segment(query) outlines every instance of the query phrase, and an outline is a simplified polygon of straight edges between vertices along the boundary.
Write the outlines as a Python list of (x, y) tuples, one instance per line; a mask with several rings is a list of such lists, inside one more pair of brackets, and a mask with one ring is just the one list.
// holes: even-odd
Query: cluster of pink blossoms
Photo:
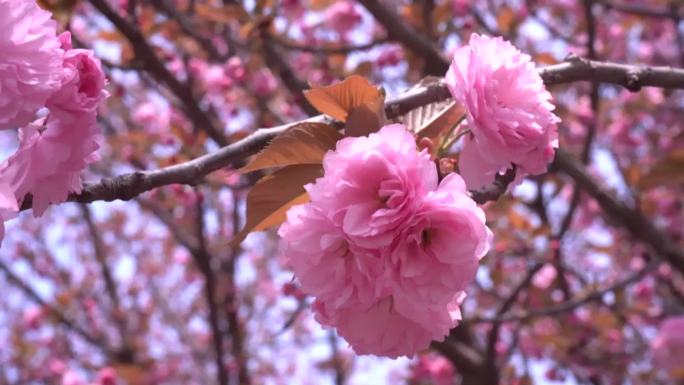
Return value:
[(451, 174), (439, 183), (435, 164), (426, 151), (418, 152), (414, 137), (401, 125), (390, 125), (366, 137), (346, 138), (338, 142), (336, 149), (324, 157), (324, 176), (306, 187), (311, 203), (293, 207), (288, 213), (288, 220), (280, 229), (282, 251), (287, 263), (293, 268), (304, 292), (315, 297), (313, 308), (316, 318), (321, 324), (334, 327), (350, 344), (358, 354), (373, 354), (394, 357), (405, 355), (410, 356), (429, 345), (430, 341), (443, 339), (460, 318), (459, 306), (465, 296), (463, 291), (474, 278), (479, 261), (488, 251), (492, 233), (485, 225), (485, 214), (468, 195), (463, 180), (456, 174)]
[(676, 378), (684, 378), (684, 368), (682, 365), (682, 357), (684, 357), (684, 315), (680, 315), (668, 318), (662, 322), (657, 336), (652, 342), (652, 347), (654, 362), (658, 367), (663, 369)]
[[(33, 0), (0, 0), (0, 129), (19, 128), (20, 145), (18, 150), (0, 165), (0, 241), (4, 227), (1, 223), (15, 214), (18, 206), (29, 193), (32, 197), (32, 206), (35, 215), (41, 215), (49, 204), (64, 201), (70, 192), (80, 192), (82, 187), (80, 173), (86, 165), (96, 159), (97, 137), (100, 132), (96, 122), (98, 106), (106, 97), (105, 78), (99, 62), (89, 50), (72, 49), (70, 33), (66, 32), (57, 37), (56, 22), (50, 19), (51, 14), (39, 8)], [(45, 107), (49, 111), (47, 115), (32, 122), (39, 110)]]
[(473, 34), (468, 45), (460, 48), (455, 52), (451, 65), (446, 75), (446, 82), (454, 98), (466, 107), (468, 126), (471, 133), (465, 137), (459, 160), (459, 170), (469, 188), (474, 189), (491, 184), (497, 173), (508, 168), (514, 163), (517, 167), (517, 174), (519, 181), (526, 175), (533, 175), (545, 172), (554, 155), (554, 148), (558, 147), (557, 125), (559, 118), (552, 112), (554, 108), (551, 98), (529, 55), (523, 54), (511, 44), (500, 37), (494, 38)]
[(518, 177), (545, 172), (557, 146), (556, 118), (547, 90), (529, 58), (503, 39), (472, 35), (469, 45), (457, 50), (445, 80), (455, 99), (466, 107), (469, 131), (461, 151), (459, 169), (464, 178), (452, 172), (439, 183), (435, 164), (426, 151), (418, 152), (413, 135), (400, 125), (390, 125), (367, 137), (342, 139), (324, 158), (324, 176), (306, 187), (311, 202), (291, 208), (279, 232), (283, 256), (294, 271), (304, 293), (315, 297), (312, 308), (320, 324), (336, 328), (358, 354), (373, 354), (391, 357), (410, 356), (429, 345), (430, 341), (443, 339), (460, 318), (460, 305), (465, 296), (464, 289), (475, 277), (479, 259), (488, 252), (492, 232), (486, 227), (484, 213), (467, 194), (466, 183), (472, 190), (492, 183), (497, 173), (515, 165), (518, 170)]

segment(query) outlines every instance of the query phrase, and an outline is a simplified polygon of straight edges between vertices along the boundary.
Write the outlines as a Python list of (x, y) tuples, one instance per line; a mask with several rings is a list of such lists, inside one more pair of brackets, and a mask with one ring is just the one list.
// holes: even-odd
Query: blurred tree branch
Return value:
[(181, 102), (196, 130), (205, 130), (209, 136), (220, 146), (224, 146), (228, 144), (222, 129), (215, 118), (209, 116), (214, 114), (202, 110), (199, 101), (194, 94), (190, 86), (181, 82), (167, 69), (165, 65), (155, 53), (154, 49), (147, 41), (145, 37), (139, 29), (121, 16), (104, 0), (90, 0), (91, 4), (103, 14), (128, 40), (133, 48), (137, 59), (143, 63), (146, 70), (153, 74), (153, 76), (166, 85)]
[(425, 63), (424, 73), (427, 75), (440, 76), (444, 74), (448, 68), (449, 62), (441, 53), (439, 49), (432, 42), (429, 38), (421, 34), (408, 24), (389, 6), (385, 5), (379, 0), (358, 0), (374, 17), (386, 30), (389, 38), (406, 45), (412, 51), (424, 59)]

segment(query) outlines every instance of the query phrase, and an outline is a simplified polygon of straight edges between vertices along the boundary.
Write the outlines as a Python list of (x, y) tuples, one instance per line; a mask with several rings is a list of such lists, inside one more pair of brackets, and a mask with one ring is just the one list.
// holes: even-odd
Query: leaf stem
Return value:
[(461, 124), (464, 120), (466, 115), (463, 115), (458, 121), (449, 131), (444, 140), (438, 151), (438, 154), (440, 157), (446, 153), (453, 145), (457, 141), (463, 136), (468, 133), (470, 133), (470, 129), (466, 128), (458, 132), (451, 138), (453, 133)]

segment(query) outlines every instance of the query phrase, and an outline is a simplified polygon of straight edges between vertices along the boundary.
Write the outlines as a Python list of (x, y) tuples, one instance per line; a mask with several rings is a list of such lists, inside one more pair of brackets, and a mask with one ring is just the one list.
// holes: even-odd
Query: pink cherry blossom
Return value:
[(254, 93), (258, 96), (268, 96), (278, 87), (278, 83), (273, 74), (269, 69), (264, 68), (253, 74), (252, 79), (252, 86)]
[(420, 384), (425, 383), (437, 385), (452, 385), (454, 382), (455, 374), (455, 370), (452, 363), (448, 359), (443, 356), (434, 353), (420, 356), (418, 360), (411, 368), (411, 374), (410, 378), (413, 384), (415, 382)]
[(32, 194), (34, 215), (38, 216), (42, 214), (49, 204), (64, 201), (70, 192), (80, 192), (82, 187), (80, 173), (86, 165), (98, 159), (95, 152), (99, 146), (97, 142), (99, 131), (96, 121), (97, 107), (108, 94), (104, 91), (105, 79), (99, 62), (89, 51), (77, 49), (65, 53), (61, 88), (48, 100), (49, 116), (19, 130), (20, 147), (0, 168), (0, 182), (8, 183), (15, 192), (16, 197), (21, 201), (28, 193)]
[(551, 112), (554, 108), (550, 101), (551, 97), (528, 55), (523, 54), (508, 42), (499, 37), (495, 38), (473, 34), (468, 45), (456, 50), (450, 67), (446, 75), (446, 81), (453, 97), (466, 107), (470, 135), (466, 136), (460, 158), (460, 171), (470, 188), (478, 188), (491, 183), (498, 172), (515, 164), (518, 169), (518, 177), (543, 173), (552, 159), (557, 142), (557, 124), (560, 120)]
[[(440, 184), (436, 190), (428, 193), (421, 207), (412, 219), (406, 223), (392, 247), (390, 258), (396, 274), (393, 289), (397, 311), (411, 317), (416, 317), (413, 307), (416, 302), (439, 309), (444, 307), (452, 298), (454, 292), (462, 290), (474, 279), (480, 259), (488, 252), (492, 237), (491, 231), (484, 225), (485, 214), (467, 194), (463, 180), (456, 174), (449, 174)], [(430, 323), (430, 317), (426, 315), (422, 322)]]
[(42, 319), (44, 315), (43, 310), (38, 307), (32, 307), (24, 311), (23, 316), (23, 325), (28, 329), (37, 329), (41, 324)]
[(85, 380), (82, 375), (81, 375), (76, 371), (72, 369), (66, 370), (63, 375), (61, 381), (61, 385), (85, 385), (87, 384)]
[(15, 198), (14, 192), (10, 185), (6, 183), (2, 183), (0, 180), (0, 244), (4, 237), (5, 228), (4, 227), (4, 221), (13, 217), (18, 210), (18, 206), (16, 196)]
[(39, 8), (33, 0), (0, 0), (0, 129), (4, 129), (24, 126), (34, 119), (36, 112), (45, 105), (46, 100), (59, 88), (63, 52), (60, 48), (60, 42), (56, 34), (56, 22), (51, 19), (51, 14)]
[(411, 355), (429, 345), (430, 341), (443, 338), (460, 318), (459, 306), (465, 295), (462, 290), (474, 279), (479, 260), (489, 249), (492, 234), (485, 225), (484, 212), (468, 197), (464, 181), (456, 174), (450, 174), (438, 185), (436, 166), (426, 151), (418, 152), (414, 137), (401, 125), (389, 125), (366, 137), (349, 137), (338, 142), (335, 151), (328, 152), (323, 160), (324, 176), (306, 187), (312, 202), (291, 208), (287, 214), (287, 221), (280, 227), (281, 251), (286, 263), (293, 269), (304, 293), (315, 297), (313, 310), (320, 324), (337, 328), (338, 333), (347, 340), (357, 353), (390, 356)]
[(358, 245), (375, 249), (390, 245), (395, 237), (397, 228), (414, 216), (420, 206), (421, 198), (437, 187), (438, 181), (436, 168), (427, 152), (416, 152), (415, 138), (401, 125), (388, 125), (368, 137), (343, 139), (337, 143), (336, 151), (327, 154), (323, 163), (325, 176), (309, 187), (308, 191), (313, 201), (321, 202), (324, 211), (328, 213), (336, 226), (341, 226), (346, 235)]
[(651, 348), (653, 352), (654, 362), (657, 366), (675, 375), (684, 376), (684, 371), (682, 367), (682, 358), (684, 355), (684, 324), (684, 315), (677, 316), (668, 318), (661, 323), (658, 335), (652, 342)]
[[(369, 306), (358, 304), (351, 304), (331, 311), (327, 302), (316, 300), (313, 305), (316, 320), (323, 325), (337, 328), (337, 332), (351, 345), (356, 354), (370, 354), (396, 358), (402, 356), (412, 356), (417, 352), (427, 348), (432, 340), (443, 340), (452, 328), (458, 325), (458, 321), (462, 319), (459, 307), (465, 295), (462, 291), (455, 295), (449, 305), (448, 310), (441, 312), (428, 312), (425, 318), (430, 318), (430, 323), (417, 322), (401, 314), (394, 309), (392, 297), (387, 297)], [(424, 311), (417, 303), (413, 311), (418, 312)]]
[(156, 103), (147, 101), (149, 102), (144, 102), (138, 105), (133, 112), (131, 117), (132, 121), (144, 127), (145, 131), (151, 134), (166, 134), (169, 129), (171, 117), (168, 108), (161, 106)]
[(115, 369), (111, 367), (105, 367), (100, 369), (97, 375), (97, 380), (96, 385), (117, 385), (117, 373)]
[(98, 106), (108, 95), (104, 88), (106, 82), (99, 59), (95, 58), (92, 51), (81, 49), (74, 49), (66, 52), (64, 58), (60, 89), (48, 100), (47, 106), (52, 114), (58, 113), (83, 114), (95, 114)]
[(327, 9), (325, 15), (332, 29), (338, 32), (341, 36), (345, 36), (362, 21), (361, 13), (356, 9), (353, 1), (337, 1)]
[(543, 289), (549, 288), (557, 276), (557, 272), (555, 267), (551, 264), (546, 263), (535, 275), (532, 280), (533, 285), (538, 288)]

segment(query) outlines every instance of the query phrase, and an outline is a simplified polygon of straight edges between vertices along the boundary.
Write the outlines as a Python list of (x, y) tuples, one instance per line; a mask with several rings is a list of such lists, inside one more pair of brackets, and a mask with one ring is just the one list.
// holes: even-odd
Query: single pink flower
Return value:
[(456, 174), (449, 175), (438, 186), (436, 166), (426, 151), (418, 152), (414, 137), (401, 125), (389, 125), (366, 137), (346, 138), (338, 142), (335, 150), (327, 153), (323, 161), (324, 176), (306, 186), (311, 202), (291, 208), (287, 214), (287, 220), (279, 230), (281, 251), (286, 263), (293, 269), (304, 293), (315, 297), (314, 310), (317, 320), (324, 325), (337, 328), (338, 333), (348, 341), (357, 353), (390, 356), (411, 355), (429, 345), (430, 341), (443, 338), (461, 317), (458, 307), (465, 295), (462, 290), (474, 279), (479, 259), (488, 251), (492, 233), (485, 225), (484, 212), (468, 197), (464, 181)]
[(684, 315), (681, 315), (668, 318), (662, 322), (657, 336), (652, 342), (651, 347), (653, 352), (654, 362), (658, 367), (667, 371), (676, 377), (684, 378), (684, 368), (682, 368), (682, 357), (684, 357)]
[(23, 318), (22, 322), (24, 327), (28, 329), (37, 329), (41, 324), (44, 314), (42, 308), (38, 307), (32, 307), (26, 310), (25, 310), (23, 314)]
[(374, 303), (370, 306), (352, 303), (338, 309), (330, 310), (328, 304), (317, 299), (312, 306), (317, 321), (325, 326), (335, 327), (339, 335), (343, 337), (352, 347), (357, 354), (369, 354), (395, 358), (402, 356), (412, 356), (417, 352), (427, 348), (432, 340), (443, 340), (448, 334), (450, 329), (456, 326), (462, 318), (459, 307), (465, 295), (462, 291), (455, 294), (448, 307), (440, 311), (427, 311), (417, 304), (414, 311), (419, 312), (426, 311), (428, 315), (420, 318), (430, 318), (430, 323), (418, 322), (404, 316), (395, 310), (392, 297), (387, 297)]
[(156, 103), (149, 101), (140, 104), (135, 108), (131, 116), (132, 121), (144, 127), (145, 131), (152, 134), (165, 134), (168, 132), (171, 118), (169, 109), (165, 106), (159, 105)]
[(63, 51), (60, 47), (60, 41), (56, 34), (56, 22), (51, 19), (51, 14), (39, 8), (33, 0), (0, 0), (0, 129), (21, 127), (33, 120), (37, 111), (44, 106), (46, 101), (60, 87), (60, 81)]
[(267, 96), (274, 92), (278, 88), (278, 83), (276, 79), (270, 70), (266, 68), (263, 68), (252, 75), (251, 83), (254, 93), (258, 96)]
[(554, 150), (557, 146), (557, 124), (560, 120), (553, 113), (554, 106), (550, 103), (551, 97), (528, 55), (523, 54), (508, 42), (499, 37), (495, 38), (473, 34), (468, 45), (456, 50), (450, 67), (446, 75), (446, 82), (453, 97), (466, 107), (469, 128), (471, 132), (464, 141), (459, 164), (461, 174), (471, 189), (479, 188), (491, 183), (498, 172), (516, 164), (519, 177), (543, 173), (554, 156)]
[(441, 355), (433, 353), (421, 355), (418, 360), (411, 366), (410, 383), (416, 383), (420, 384), (425, 383), (437, 385), (451, 385), (454, 383), (455, 375), (455, 370), (452, 363), (445, 357)]
[(343, 1), (337, 1), (326, 10), (325, 16), (331, 28), (340, 34), (341, 36), (346, 37), (351, 30), (361, 23), (362, 19), (360, 12), (356, 9), (354, 1), (345, 0)]
[[(414, 303), (418, 302), (441, 309), (452, 299), (454, 292), (464, 290), (475, 277), (479, 260), (488, 252), (493, 233), (485, 226), (485, 214), (468, 195), (463, 181), (458, 174), (449, 174), (440, 184), (436, 190), (427, 194), (420, 208), (397, 236), (390, 255), (391, 266), (395, 274), (393, 290), (397, 311), (415, 319), (420, 314), (415, 314)], [(429, 316), (424, 314), (426, 318), (422, 322), (429, 323)]]
[(390, 245), (396, 236), (397, 229), (413, 217), (419, 208), (422, 198), (430, 191), (436, 189), (438, 180), (436, 168), (427, 152), (417, 152), (414, 137), (401, 125), (396, 124), (383, 127), (380, 131), (361, 138), (345, 138), (337, 143), (336, 151), (327, 153), (323, 163), (325, 176), (306, 188), (312, 200), (320, 204), (336, 226), (340, 226), (346, 235), (357, 245), (374, 249)]
[(557, 272), (555, 267), (551, 264), (547, 263), (535, 274), (532, 280), (532, 284), (536, 287), (542, 289), (548, 289), (557, 277)]
[(62, 374), (61, 385), (86, 385), (87, 383), (81, 374), (76, 371), (72, 369), (69, 369)]
[(98, 106), (108, 95), (104, 88), (106, 81), (99, 59), (95, 58), (92, 51), (81, 49), (74, 49), (66, 52), (64, 58), (60, 89), (48, 100), (47, 105), (51, 114), (67, 113), (80, 115), (87, 114), (96, 114)]
[(14, 217), (18, 210), (18, 204), (13, 190), (9, 184), (0, 182), (0, 245), (4, 238), (4, 234), (5, 230), (4, 225), (4, 221)]
[(117, 373), (115, 369), (111, 367), (104, 367), (98, 371), (96, 385), (117, 385)]

